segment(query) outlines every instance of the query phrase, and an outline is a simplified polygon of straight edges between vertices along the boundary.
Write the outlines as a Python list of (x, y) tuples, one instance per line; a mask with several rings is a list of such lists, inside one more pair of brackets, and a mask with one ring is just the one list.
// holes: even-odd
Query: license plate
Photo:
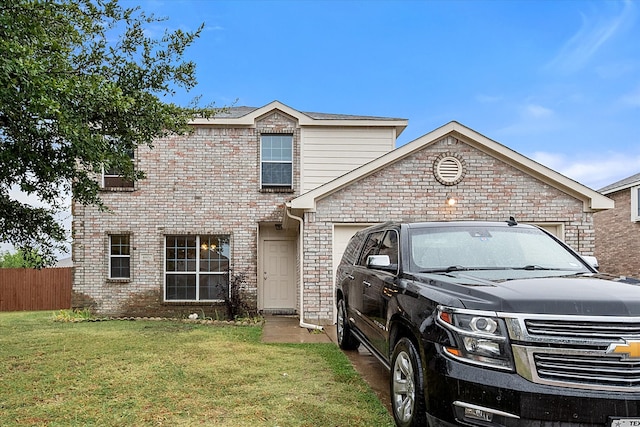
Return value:
[(610, 423), (610, 427), (640, 427), (640, 418), (612, 418)]

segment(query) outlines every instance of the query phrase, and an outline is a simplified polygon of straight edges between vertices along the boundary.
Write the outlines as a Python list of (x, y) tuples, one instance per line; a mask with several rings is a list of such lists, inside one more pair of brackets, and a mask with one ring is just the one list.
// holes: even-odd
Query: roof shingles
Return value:
[[(391, 118), (387, 117), (369, 116), (338, 114), (310, 112), (300, 112), (313, 119), (320, 120), (403, 120), (405, 119)], [(238, 107), (231, 107), (225, 108), (215, 115), (216, 118), (240, 118), (257, 110), (261, 107), (236, 106)]]
[(606, 186), (597, 191), (601, 192), (600, 193), (605, 195), (610, 193), (628, 188), (635, 185), (640, 185), (640, 173), (636, 174)]

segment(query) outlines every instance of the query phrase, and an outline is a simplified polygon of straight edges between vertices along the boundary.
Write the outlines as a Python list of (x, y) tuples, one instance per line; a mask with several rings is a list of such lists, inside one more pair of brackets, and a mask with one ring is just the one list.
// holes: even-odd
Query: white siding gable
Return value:
[(395, 149), (396, 133), (395, 128), (357, 127), (334, 127), (330, 128), (320, 127), (303, 127), (301, 131), (302, 148), (301, 153), (301, 194), (305, 193), (353, 170)]

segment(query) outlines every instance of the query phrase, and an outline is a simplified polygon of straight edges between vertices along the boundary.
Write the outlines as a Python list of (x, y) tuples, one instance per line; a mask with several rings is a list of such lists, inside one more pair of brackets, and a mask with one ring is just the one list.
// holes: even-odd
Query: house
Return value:
[(594, 217), (596, 237), (596, 247), (595, 254), (599, 261), (600, 271), (616, 275), (640, 277), (640, 260), (638, 256), (640, 252), (640, 172), (607, 186), (599, 190), (599, 192), (615, 201), (615, 209), (599, 212)]
[(311, 113), (303, 113), (276, 101), (260, 108), (234, 107), (210, 120), (200, 119), (193, 120), (194, 132), (190, 135), (169, 137), (154, 141), (154, 149), (140, 147), (134, 155), (135, 167), (146, 172), (147, 179), (132, 184), (122, 180), (115, 171), (106, 171), (101, 178), (103, 203), (111, 209), (107, 212), (73, 203), (74, 306), (89, 306), (106, 315), (176, 315), (203, 310), (208, 315), (228, 293), (229, 283), (240, 281), (247, 298), (254, 300), (253, 305), (266, 312), (295, 313), (298, 307), (297, 230), (283, 227), (284, 203), (393, 150), (398, 136), (408, 124), (404, 119)]
[(334, 270), (350, 236), (362, 227), (389, 220), (427, 221), (468, 219), (505, 220), (511, 216), (547, 228), (586, 256), (594, 253), (593, 213), (614, 207), (609, 198), (565, 177), (454, 121), (396, 149), (396, 137), (408, 126), (405, 119), (305, 113), (276, 101), (259, 108), (237, 107), (211, 119), (195, 119), (193, 135), (172, 136), (154, 142), (154, 149), (141, 147), (134, 156), (136, 167), (145, 171), (148, 178), (130, 186), (105, 176), (102, 197), (110, 212), (74, 204), (74, 306), (89, 306), (106, 315), (183, 315), (192, 311), (215, 311), (238, 281), (246, 299), (264, 313), (298, 313), (302, 325), (312, 326), (334, 323)]

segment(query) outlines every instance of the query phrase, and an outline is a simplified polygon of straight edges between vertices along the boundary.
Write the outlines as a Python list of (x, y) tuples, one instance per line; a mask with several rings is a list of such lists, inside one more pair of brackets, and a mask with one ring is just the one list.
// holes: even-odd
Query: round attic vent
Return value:
[(464, 167), (463, 160), (457, 155), (450, 153), (443, 153), (434, 161), (434, 175), (439, 182), (445, 185), (454, 185), (459, 183), (464, 177)]

